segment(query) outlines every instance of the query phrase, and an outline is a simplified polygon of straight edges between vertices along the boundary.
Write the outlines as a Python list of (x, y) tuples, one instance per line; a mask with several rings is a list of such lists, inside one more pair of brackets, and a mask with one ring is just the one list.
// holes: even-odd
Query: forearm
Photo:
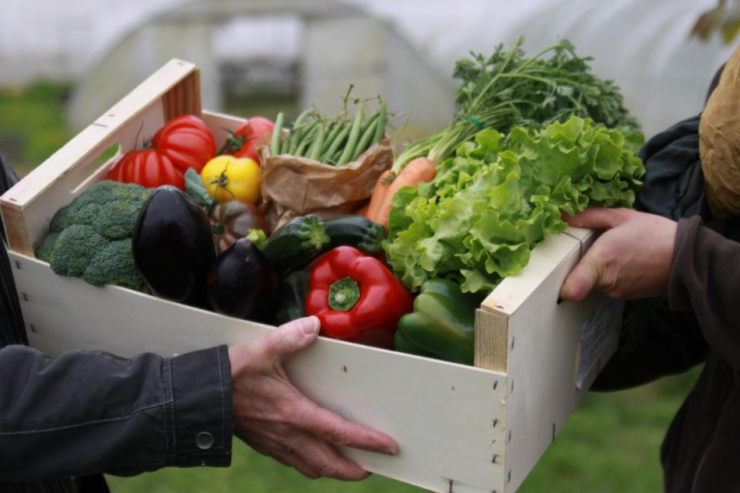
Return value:
[(692, 311), (698, 319), (705, 338), (712, 349), (735, 368), (740, 368), (740, 302), (737, 297), (740, 292), (740, 244), (729, 240), (701, 225), (701, 221), (697, 217), (679, 222), (669, 285), (668, 298), (671, 309), (677, 311)]
[(630, 300), (626, 302), (618, 349), (601, 372), (591, 388), (595, 391), (614, 391), (639, 386), (668, 375), (681, 373), (706, 360), (708, 349), (696, 317), (691, 313), (679, 313), (671, 311), (663, 300), (647, 299), (649, 300)]
[(232, 431), (230, 369), (226, 347), (190, 353), (173, 359), (164, 359), (152, 354), (143, 354), (129, 360), (97, 352), (84, 351), (67, 353), (54, 360), (39, 352), (23, 346), (11, 346), (0, 350), (0, 481), (20, 481), (42, 477), (86, 475), (103, 472), (122, 475), (131, 475), (168, 466), (229, 466)]

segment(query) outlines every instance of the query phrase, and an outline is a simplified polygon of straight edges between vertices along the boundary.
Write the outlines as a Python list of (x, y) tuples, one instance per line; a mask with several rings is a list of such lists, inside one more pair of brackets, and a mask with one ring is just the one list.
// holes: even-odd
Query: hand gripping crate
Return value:
[[(519, 275), (505, 279), (476, 312), (476, 367), (470, 367), (321, 338), (317, 343), (287, 363), (291, 381), (311, 399), (346, 418), (389, 434), (399, 442), (400, 452), (395, 458), (349, 449), (343, 451), (369, 471), (438, 492), (471, 493), (512, 493), (517, 489), (559, 431), (616, 346), (621, 316), (621, 304), (596, 293), (580, 303), (558, 303), (560, 284), (594, 239), (593, 232), (571, 228), (562, 235), (550, 237), (533, 251), (530, 263)], [(56, 276), (47, 264), (34, 258), (34, 249), (44, 237), (54, 213), (101, 178), (120, 155), (134, 148), (137, 133), (151, 135), (169, 120), (181, 114), (201, 115), (220, 143), (246, 120), (201, 110), (198, 68), (188, 62), (172, 60), (5, 194), (0, 204), (11, 251), (11, 260), (30, 343), (36, 348), (55, 356), (72, 349), (101, 349), (127, 358), (141, 352), (154, 352), (167, 357), (206, 347), (247, 342), (268, 333), (272, 327), (196, 309), (119, 287), (96, 288), (79, 279)], [(118, 143), (118, 155), (98, 166), (101, 153)]]

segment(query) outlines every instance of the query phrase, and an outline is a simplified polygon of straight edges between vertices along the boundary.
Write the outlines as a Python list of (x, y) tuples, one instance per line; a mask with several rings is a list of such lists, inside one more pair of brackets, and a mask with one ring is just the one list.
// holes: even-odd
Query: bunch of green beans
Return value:
[(333, 117), (324, 117), (313, 109), (307, 110), (300, 114), (284, 137), (282, 136), (285, 125), (283, 113), (277, 116), (271, 144), (271, 154), (275, 156), (280, 155), (288, 155), (308, 158), (325, 164), (339, 167), (355, 160), (366, 151), (381, 140), (385, 134), (387, 119), (387, 105), (385, 99), (380, 98), (380, 109), (366, 120), (366, 107), (363, 101), (359, 100), (355, 116), (351, 117), (345, 108), (340, 114)]

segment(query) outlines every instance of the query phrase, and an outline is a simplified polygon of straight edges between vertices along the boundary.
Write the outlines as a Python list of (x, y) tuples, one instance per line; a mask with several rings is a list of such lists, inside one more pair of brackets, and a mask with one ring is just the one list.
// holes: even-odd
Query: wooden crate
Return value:
[[(320, 338), (317, 343), (287, 363), (289, 376), (298, 388), (321, 405), (350, 419), (389, 434), (400, 444), (399, 456), (389, 457), (347, 449), (346, 454), (372, 472), (438, 492), (475, 493), (514, 493), (553, 439), (616, 347), (622, 305), (596, 293), (581, 303), (558, 303), (558, 292), (563, 281), (593, 240), (593, 232), (571, 228), (563, 235), (552, 237), (533, 251), (531, 261), (521, 274), (507, 279), (486, 299), (476, 314), (476, 368)], [(246, 120), (201, 110), (198, 69), (190, 63), (174, 59), (141, 85), (0, 198), (0, 204), (11, 249), (10, 257), (31, 345), (54, 356), (71, 349), (101, 349), (126, 357), (148, 350), (167, 357), (220, 344), (244, 343), (270, 332), (271, 327), (184, 306), (119, 287), (96, 288), (79, 279), (56, 276), (47, 264), (34, 258), (33, 250), (45, 236), (54, 213), (98, 180), (121, 154), (134, 148), (137, 132), (149, 137), (169, 119), (187, 113), (203, 116), (219, 143)], [(118, 143), (120, 152), (106, 163), (98, 164), (100, 153)]]

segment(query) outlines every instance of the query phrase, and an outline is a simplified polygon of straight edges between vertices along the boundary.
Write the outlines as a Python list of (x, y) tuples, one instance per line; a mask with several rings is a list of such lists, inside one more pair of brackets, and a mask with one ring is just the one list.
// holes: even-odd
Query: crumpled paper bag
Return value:
[(726, 65), (718, 86), (710, 98), (702, 115), (699, 128), (700, 140), (700, 153), (705, 181), (705, 193), (714, 218), (721, 219), (740, 214), (740, 48), (736, 48)]
[(262, 164), (261, 206), (272, 232), (294, 217), (313, 214), (322, 219), (351, 213), (359, 208), (372, 194), (377, 181), (382, 173), (391, 167), (393, 160), (393, 153), (390, 138), (386, 137), (359, 156), (357, 160), (340, 167), (324, 164), (307, 158), (287, 155), (271, 156), (268, 145), (260, 145), (258, 151)]

